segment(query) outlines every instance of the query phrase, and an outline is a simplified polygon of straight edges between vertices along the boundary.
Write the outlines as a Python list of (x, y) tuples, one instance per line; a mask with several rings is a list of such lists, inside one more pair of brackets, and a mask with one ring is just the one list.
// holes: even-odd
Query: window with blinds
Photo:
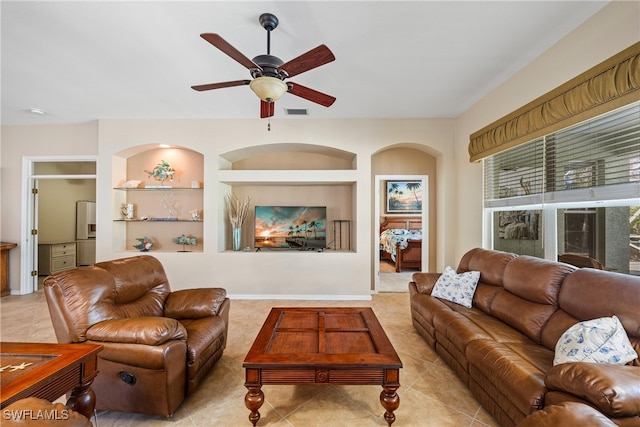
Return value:
[(494, 155), (485, 159), (485, 208), (502, 207), (543, 203), (614, 200), (640, 197), (640, 103), (634, 103), (620, 109)]
[(498, 199), (511, 199), (518, 198), (522, 203), (527, 204), (522, 198), (543, 193), (544, 183), (544, 140), (541, 138), (489, 157), (485, 161), (485, 201), (490, 201)]

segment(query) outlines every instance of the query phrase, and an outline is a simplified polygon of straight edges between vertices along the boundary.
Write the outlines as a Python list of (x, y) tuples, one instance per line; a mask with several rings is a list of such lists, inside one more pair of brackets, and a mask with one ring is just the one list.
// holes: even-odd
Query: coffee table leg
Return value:
[(259, 409), (262, 405), (264, 401), (264, 394), (261, 389), (261, 386), (246, 386), (248, 391), (245, 397), (245, 405), (251, 412), (249, 416), (249, 420), (253, 425), (255, 427), (260, 417)]
[(77, 386), (71, 390), (69, 397), (66, 403), (66, 406), (75, 411), (85, 416), (90, 420), (93, 415), (96, 402), (96, 397), (94, 392), (91, 388), (91, 385), (94, 379), (92, 379), (81, 386)]
[(396, 391), (399, 388), (396, 386), (383, 386), (383, 390), (380, 395), (380, 400), (382, 405), (386, 411), (384, 417), (388, 424), (388, 427), (392, 425), (396, 418), (393, 412), (399, 407), (400, 401), (399, 397)]

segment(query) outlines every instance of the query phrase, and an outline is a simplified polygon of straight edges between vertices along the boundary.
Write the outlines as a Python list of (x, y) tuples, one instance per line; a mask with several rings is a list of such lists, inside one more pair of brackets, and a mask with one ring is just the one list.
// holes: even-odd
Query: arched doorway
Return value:
[[(419, 270), (426, 271), (435, 264), (434, 248), (436, 240), (435, 224), (436, 176), (436, 161), (426, 148), (415, 144), (400, 144), (386, 148), (372, 155), (373, 204), (373, 223), (372, 274), (373, 280), (372, 287), (375, 292), (405, 292), (409, 289), (407, 285), (412, 273)], [(422, 234), (423, 242), (421, 250), (422, 256), (420, 268), (408, 268), (397, 274), (394, 269), (389, 270), (389, 264), (380, 257), (380, 224), (387, 218), (407, 217), (412, 218), (412, 222), (422, 220)], [(389, 209), (387, 186), (394, 182), (414, 182), (420, 185), (422, 204), (420, 212), (414, 211), (404, 212), (400, 209)]]

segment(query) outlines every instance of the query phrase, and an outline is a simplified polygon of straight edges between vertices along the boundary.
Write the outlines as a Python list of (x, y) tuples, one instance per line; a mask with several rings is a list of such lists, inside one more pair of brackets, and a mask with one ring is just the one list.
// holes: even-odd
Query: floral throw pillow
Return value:
[(432, 291), (431, 296), (447, 300), (464, 306), (468, 308), (472, 308), (472, 301), (480, 276), (480, 271), (472, 271), (456, 274), (455, 270), (451, 267), (447, 266), (442, 274), (436, 282)]
[(572, 326), (561, 336), (556, 345), (553, 364), (578, 362), (603, 363), (623, 365), (637, 358), (638, 354), (634, 350), (622, 325), (616, 316), (611, 316), (580, 322)]

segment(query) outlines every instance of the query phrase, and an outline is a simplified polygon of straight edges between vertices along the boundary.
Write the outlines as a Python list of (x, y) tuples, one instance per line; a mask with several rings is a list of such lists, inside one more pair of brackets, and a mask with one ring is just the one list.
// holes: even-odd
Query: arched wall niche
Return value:
[[(437, 218), (437, 159), (442, 153), (426, 145), (407, 142), (388, 145), (373, 154), (371, 160), (372, 182), (375, 182), (377, 176), (393, 177), (393, 179), (401, 180), (406, 176), (428, 176), (428, 182), (426, 206), (427, 222), (427, 233), (423, 233), (428, 244), (428, 264), (430, 270), (435, 268), (437, 260), (436, 254), (437, 234), (436, 230)], [(376, 195), (376, 185), (371, 185), (372, 197), (372, 220), (374, 237), (372, 241), (376, 241), (376, 236), (379, 231), (379, 226), (383, 216), (392, 215), (386, 213), (386, 188), (381, 182)], [(373, 248), (374, 254), (374, 261), (377, 261), (377, 248)], [(375, 218), (375, 212), (380, 212), (380, 217)]]
[(187, 147), (178, 145), (164, 146), (162, 142), (158, 142), (156, 143), (148, 143), (132, 146), (115, 153), (114, 155), (120, 157), (124, 158), (128, 158), (149, 151), (159, 149), (163, 149), (167, 150), (172, 149), (177, 149), (191, 151), (202, 155), (202, 153)]
[(427, 145), (419, 143), (407, 142), (397, 142), (385, 146), (381, 148), (372, 154), (372, 158), (376, 156), (377, 154), (391, 150), (403, 148), (412, 149), (425, 153), (434, 158), (436, 158), (442, 155), (442, 152)]
[[(349, 220), (354, 224), (350, 235), (345, 237), (345, 241), (351, 240), (351, 245), (338, 243), (332, 238), (327, 240), (328, 249), (356, 250), (356, 235), (355, 231), (357, 188), (356, 154), (324, 145), (297, 143), (277, 143), (253, 146), (231, 151), (220, 155), (218, 175), (220, 203), (224, 204), (223, 195), (232, 193), (241, 199), (250, 199), (252, 206), (325, 206), (327, 214), (327, 236), (333, 236), (333, 220)], [(218, 227), (223, 231), (220, 240), (219, 251), (229, 251), (231, 243), (230, 229), (222, 211)], [(253, 231), (253, 215), (243, 227), (242, 247), (254, 248)]]
[[(163, 146), (159, 142), (129, 147), (112, 155), (112, 203), (111, 208), (112, 252), (135, 252), (141, 238), (151, 241), (153, 253), (172, 252), (185, 248), (174, 241), (177, 236), (184, 235), (195, 239), (196, 244), (188, 248), (192, 252), (203, 252), (205, 247), (204, 236), (204, 193), (202, 189), (206, 186), (204, 168), (204, 154), (189, 148), (175, 145)], [(170, 178), (164, 180), (156, 179), (151, 171), (165, 161), (175, 171)], [(131, 214), (125, 213), (127, 206), (131, 207)]]
[[(192, 182), (197, 181), (202, 187), (204, 174), (204, 154), (187, 147), (174, 145), (167, 147), (162, 147), (158, 143), (133, 146), (120, 151), (114, 154), (114, 187), (121, 187), (127, 180), (141, 180), (140, 188), (159, 183), (145, 171), (151, 170), (162, 161), (168, 162), (175, 171), (172, 182), (164, 182), (175, 187), (182, 187), (187, 188), (192, 187)], [(120, 168), (115, 167), (120, 164)]]
[(225, 153), (220, 156), (220, 169), (245, 170), (355, 170), (357, 166), (355, 153), (330, 147), (315, 144), (295, 143), (276, 143), (247, 147)]

